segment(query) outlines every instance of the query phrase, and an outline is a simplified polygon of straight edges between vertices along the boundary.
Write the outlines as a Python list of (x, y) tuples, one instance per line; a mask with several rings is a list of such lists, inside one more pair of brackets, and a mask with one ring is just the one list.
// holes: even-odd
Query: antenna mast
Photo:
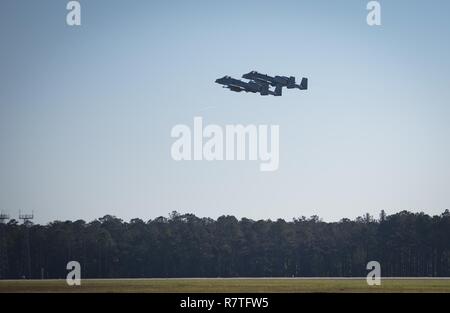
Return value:
[(24, 235), (24, 243), (22, 253), (22, 274), (23, 278), (31, 279), (31, 265), (30, 246), (29, 233), (29, 229), (32, 224), (32, 221), (34, 217), (34, 211), (30, 214), (22, 214), (19, 210), (19, 219), (23, 220), (23, 225), (25, 226)]
[(5, 213), (1, 212), (0, 213), (0, 279), (5, 278), (8, 271), (8, 260), (6, 242), (6, 226), (4, 225), (9, 218), (9, 215)]

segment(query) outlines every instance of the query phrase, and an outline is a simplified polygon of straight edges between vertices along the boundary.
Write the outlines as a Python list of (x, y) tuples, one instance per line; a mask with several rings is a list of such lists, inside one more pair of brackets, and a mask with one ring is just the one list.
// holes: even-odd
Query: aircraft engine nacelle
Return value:
[(287, 87), (288, 89), (292, 89), (297, 87), (295, 81), (295, 77), (291, 76), (288, 79), (287, 83)]

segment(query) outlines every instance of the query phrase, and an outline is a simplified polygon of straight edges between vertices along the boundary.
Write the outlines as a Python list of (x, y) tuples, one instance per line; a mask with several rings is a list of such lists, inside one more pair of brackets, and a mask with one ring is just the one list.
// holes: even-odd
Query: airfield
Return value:
[(81, 286), (68, 286), (64, 279), (58, 280), (0, 280), (0, 293), (22, 293), (26, 292), (47, 293), (99, 293), (212, 293), (450, 293), (450, 278), (383, 278), (381, 286), (369, 286), (364, 278), (210, 278), (189, 278), (177, 279), (171, 278), (169, 279), (90, 279), (82, 280)]

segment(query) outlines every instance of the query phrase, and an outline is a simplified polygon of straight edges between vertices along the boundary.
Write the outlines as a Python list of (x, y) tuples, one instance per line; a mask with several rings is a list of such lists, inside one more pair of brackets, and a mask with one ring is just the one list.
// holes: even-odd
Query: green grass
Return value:
[(82, 280), (82, 286), (68, 286), (64, 280), (20, 280), (0, 281), (0, 292), (119, 292), (178, 292), (183, 293), (192, 292), (196, 293), (203, 292), (233, 292), (237, 293), (254, 292), (291, 292), (295, 293), (314, 292), (326, 293), (331, 292), (445, 292), (450, 293), (450, 280), (418, 279), (409, 279), (405, 280), (395, 279), (383, 280), (381, 286), (368, 286), (365, 279), (277, 279), (264, 278), (260, 279), (135, 279), (120, 279)]

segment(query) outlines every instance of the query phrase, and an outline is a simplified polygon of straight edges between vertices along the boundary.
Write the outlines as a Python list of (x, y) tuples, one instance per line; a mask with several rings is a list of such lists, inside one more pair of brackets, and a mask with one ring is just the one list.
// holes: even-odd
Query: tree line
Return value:
[(367, 275), (366, 264), (370, 261), (378, 261), (381, 265), (382, 276), (450, 276), (450, 213), (447, 209), (442, 215), (430, 216), (426, 214), (404, 211), (388, 216), (382, 210), (377, 220), (368, 214), (355, 220), (343, 219), (338, 222), (324, 222), (317, 216), (296, 218), (291, 221), (238, 219), (233, 216), (221, 216), (217, 220), (172, 212), (168, 218), (160, 217), (147, 221), (136, 219), (126, 222), (113, 216), (108, 215), (88, 223), (82, 220), (72, 221), (55, 221), (46, 225), (20, 224), (15, 219), (0, 225), (0, 278), (6, 279), (29, 278), (65, 278), (67, 274), (66, 264), (73, 260), (80, 262), (83, 278), (195, 277), (358, 277)]

